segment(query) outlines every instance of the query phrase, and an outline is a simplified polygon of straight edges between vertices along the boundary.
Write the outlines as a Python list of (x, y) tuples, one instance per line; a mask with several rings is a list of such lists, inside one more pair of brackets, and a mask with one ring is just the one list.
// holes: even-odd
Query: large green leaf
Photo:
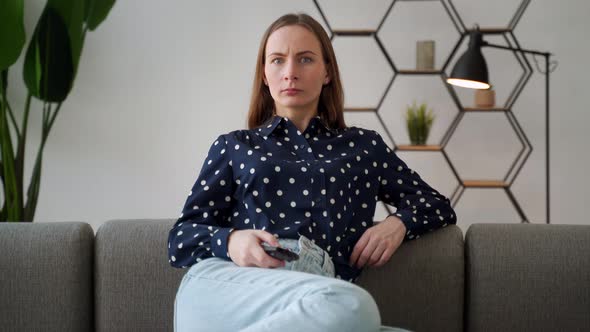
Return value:
[(37, 26), (26, 54), (24, 72), (25, 81), (32, 95), (49, 102), (61, 102), (67, 97), (75, 79), (84, 40), (84, 21), (89, 28), (94, 29), (103, 21), (114, 4), (114, 0), (48, 0)]
[(19, 57), (25, 43), (25, 35), (23, 14), (24, 0), (0, 0), (0, 71), (1, 71), (11, 66)]
[(116, 0), (87, 0), (85, 10), (86, 10), (85, 19), (87, 25), (90, 30), (94, 30), (105, 20), (107, 16), (114, 4)]
[(52, 7), (48, 5), (45, 8), (36, 27), (26, 54), (23, 73), (25, 82), (31, 94), (40, 99), (50, 102), (61, 102), (66, 98), (72, 87), (74, 76), (74, 64), (70, 41), (66, 24), (59, 13)]
[(86, 1), (78, 0), (48, 0), (47, 7), (50, 7), (57, 11), (67, 28), (70, 41), (74, 74), (74, 78), (77, 71), (80, 55), (82, 51), (83, 41), (83, 26), (85, 15), (85, 7)]

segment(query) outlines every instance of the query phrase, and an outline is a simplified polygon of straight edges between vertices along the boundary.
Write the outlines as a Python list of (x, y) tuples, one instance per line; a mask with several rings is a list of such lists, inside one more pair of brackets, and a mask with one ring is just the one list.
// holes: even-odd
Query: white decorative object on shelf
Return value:
[(431, 40), (426, 40), (424, 41), (417, 41), (416, 48), (416, 70), (434, 70), (435, 43), (435, 41)]

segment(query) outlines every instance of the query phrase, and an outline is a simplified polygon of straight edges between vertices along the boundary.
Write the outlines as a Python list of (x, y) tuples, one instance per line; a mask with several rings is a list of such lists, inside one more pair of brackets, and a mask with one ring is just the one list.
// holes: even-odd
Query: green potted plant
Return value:
[(423, 103), (417, 106), (415, 100), (412, 105), (407, 105), (405, 120), (406, 118), (407, 128), (410, 139), (411, 145), (426, 145), (431, 126), (435, 117), (431, 108), (427, 110), (427, 104)]
[[(23, 78), (28, 91), (20, 127), (7, 97), (8, 71), (21, 55), (26, 39), (24, 24), (24, 0), (1, 0), (0, 5), (0, 178), (2, 186), (0, 221), (33, 221), (39, 193), (41, 176), (43, 150), (52, 127), (62, 104), (72, 89), (87, 30), (93, 31), (104, 21), (114, 4), (115, 0), (47, 0), (24, 54)], [(25, 150), (30, 106), (33, 96), (42, 102), (42, 134), (25, 200), (24, 181)]]

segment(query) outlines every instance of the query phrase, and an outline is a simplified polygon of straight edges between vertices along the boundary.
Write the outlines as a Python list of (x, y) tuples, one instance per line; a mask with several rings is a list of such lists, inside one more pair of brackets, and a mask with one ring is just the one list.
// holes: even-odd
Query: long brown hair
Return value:
[(342, 129), (346, 127), (343, 114), (344, 97), (337, 63), (334, 51), (330, 39), (320, 24), (309, 15), (302, 13), (296, 14), (287, 14), (280, 17), (269, 26), (262, 37), (258, 53), (251, 98), (247, 122), (249, 130), (258, 127), (265, 123), (273, 116), (275, 105), (268, 86), (265, 85), (263, 79), (265, 60), (265, 51), (268, 38), (275, 31), (284, 26), (297, 25), (304, 27), (313, 33), (320, 42), (325, 65), (328, 74), (330, 78), (330, 82), (322, 87), (318, 105), (318, 114), (324, 122), (331, 128), (338, 129)]

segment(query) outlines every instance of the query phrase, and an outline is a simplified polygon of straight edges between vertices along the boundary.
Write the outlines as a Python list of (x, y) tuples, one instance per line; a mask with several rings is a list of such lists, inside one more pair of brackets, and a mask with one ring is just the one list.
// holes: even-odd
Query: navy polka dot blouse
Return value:
[(397, 208), (392, 214), (400, 218), (407, 230), (404, 240), (418, 239), (421, 234), (456, 223), (456, 217), (449, 200), (422, 180), (418, 173), (410, 169), (388, 146), (376, 131), (355, 127), (332, 129), (325, 125), (319, 116), (313, 117), (303, 133), (286, 117), (276, 115), (261, 127), (249, 130), (237, 130), (220, 136), (212, 143), (199, 175), (188, 196), (180, 216), (169, 233), (168, 242), (169, 263), (174, 267), (187, 268), (204, 259), (214, 257), (229, 259), (227, 239), (231, 231), (246, 229), (262, 229), (279, 238), (297, 238), (303, 234), (328, 252), (334, 261), (337, 278), (354, 282), (362, 271), (348, 265), (353, 248), (365, 230), (372, 226), (377, 202), (382, 201)]

